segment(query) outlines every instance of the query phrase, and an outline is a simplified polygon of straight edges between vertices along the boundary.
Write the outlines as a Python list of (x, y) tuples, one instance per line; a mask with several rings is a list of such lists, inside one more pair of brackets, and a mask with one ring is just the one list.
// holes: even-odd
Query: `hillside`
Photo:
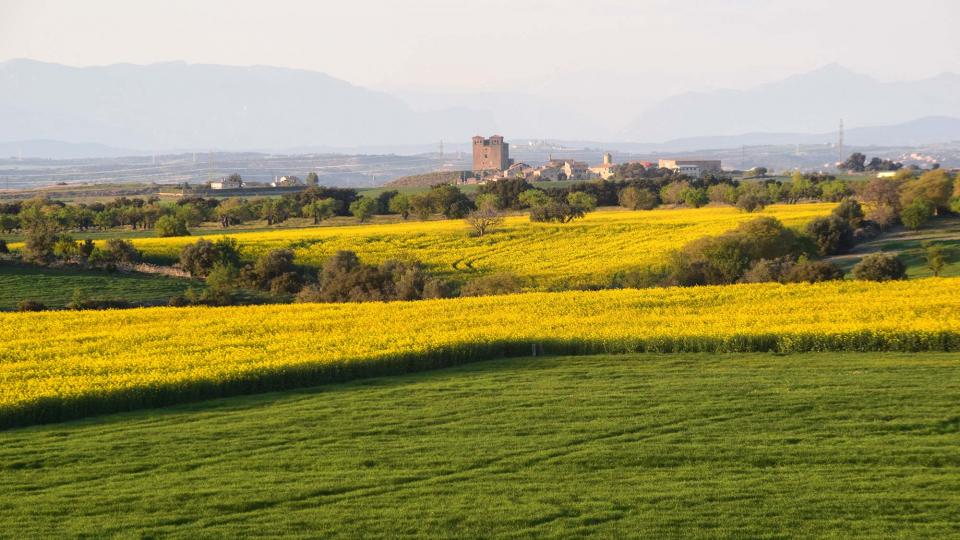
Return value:
[(388, 188), (407, 187), (428, 187), (439, 184), (447, 184), (457, 182), (466, 171), (436, 171), (422, 174), (403, 176), (393, 180), (384, 186)]
[(945, 538), (960, 535), (956, 514), (960, 499), (958, 463), (960, 370), (956, 354), (818, 354), (794, 355), (639, 355), (510, 359), (435, 372), (197, 404), (0, 433), (4, 486), (0, 500), (0, 527), (23, 537), (223, 537), (274, 536), (474, 538), (487, 537), (774, 537)]
[[(758, 213), (744, 213), (730, 206), (718, 207), (668, 209), (634, 212), (608, 208), (589, 213), (581, 220), (563, 225), (531, 222), (528, 216), (508, 216), (501, 227), (483, 237), (468, 236), (468, 226), (462, 220), (416, 221), (397, 223), (256, 232), (239, 232), (231, 235), (244, 245), (245, 254), (252, 257), (267, 250), (286, 247), (294, 250), (299, 263), (318, 266), (338, 250), (354, 250), (363, 261), (377, 262), (412, 255), (439, 274), (461, 280), (492, 272), (512, 272), (524, 279), (527, 289), (548, 290), (607, 285), (615, 272), (662, 264), (666, 253), (694, 239), (727, 231), (760, 215), (775, 217), (788, 226), (800, 226), (812, 219), (829, 213), (834, 203), (772, 205)], [(134, 239), (135, 246), (150, 260), (161, 263), (173, 262), (184, 245), (197, 241), (195, 237)]]

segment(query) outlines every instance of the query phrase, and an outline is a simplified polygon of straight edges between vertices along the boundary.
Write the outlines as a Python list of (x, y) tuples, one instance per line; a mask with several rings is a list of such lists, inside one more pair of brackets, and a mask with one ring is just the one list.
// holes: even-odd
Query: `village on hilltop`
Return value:
[(655, 164), (649, 161), (630, 161), (620, 164), (614, 163), (612, 154), (608, 152), (603, 153), (602, 163), (592, 167), (584, 161), (552, 157), (543, 165), (535, 166), (522, 162), (516, 162), (509, 157), (509, 145), (501, 135), (493, 135), (488, 138), (478, 135), (472, 138), (472, 151), (473, 163), (471, 174), (462, 176), (460, 183), (467, 184), (478, 184), (505, 179), (521, 178), (533, 181), (551, 181), (609, 179), (615, 175), (617, 166), (625, 164), (639, 164), (646, 168), (655, 167), (669, 169), (689, 177), (697, 178), (706, 173), (716, 173), (721, 171), (721, 161), (701, 159), (661, 159)]

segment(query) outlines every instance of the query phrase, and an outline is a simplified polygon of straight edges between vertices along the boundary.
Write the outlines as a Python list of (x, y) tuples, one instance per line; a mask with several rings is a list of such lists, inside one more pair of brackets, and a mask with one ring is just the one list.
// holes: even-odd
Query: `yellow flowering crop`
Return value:
[(815, 284), (751, 284), (711, 287), (547, 293), (410, 302), (350, 304), (299, 304), (216, 308), (202, 307), (0, 314), (0, 425), (28, 424), (119, 410), (430, 368), (474, 360), (531, 353), (534, 343), (548, 353), (668, 351), (957, 350), (960, 344), (960, 277), (883, 283), (844, 281)]
[[(587, 215), (585, 219), (566, 224), (531, 223), (526, 216), (507, 217), (504, 225), (492, 234), (479, 238), (468, 236), (469, 228), (462, 220), (454, 220), (280, 230), (231, 234), (250, 257), (271, 249), (293, 248), (298, 263), (318, 265), (338, 250), (354, 250), (364, 262), (378, 263), (387, 259), (408, 256), (421, 260), (438, 273), (466, 277), (475, 272), (508, 271), (529, 279), (533, 288), (545, 289), (562, 282), (587, 282), (604, 278), (617, 271), (660, 263), (665, 253), (697, 238), (722, 233), (761, 215), (776, 217), (789, 226), (799, 226), (816, 217), (829, 213), (832, 203), (773, 205), (761, 212), (749, 214), (728, 206), (693, 209), (660, 209), (649, 211), (605, 209)], [(135, 246), (147, 255), (175, 259), (184, 245), (197, 241), (197, 237), (136, 239)]]

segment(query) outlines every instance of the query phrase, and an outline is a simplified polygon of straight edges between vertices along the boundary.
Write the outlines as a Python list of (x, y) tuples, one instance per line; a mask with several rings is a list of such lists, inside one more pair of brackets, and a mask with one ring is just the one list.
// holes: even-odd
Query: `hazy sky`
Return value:
[(711, 1), (525, 0), (348, 0), (335, 2), (253, 1), (87, 0), (78, 1), (0, 0), (0, 60), (24, 57), (73, 65), (158, 62), (170, 60), (241, 65), (266, 64), (322, 71), (357, 84), (391, 90), (471, 91), (508, 90), (558, 96), (659, 96), (687, 89), (749, 86), (835, 62), (882, 79), (917, 78), (960, 69), (960, 3), (956, 0), (722, 0)]

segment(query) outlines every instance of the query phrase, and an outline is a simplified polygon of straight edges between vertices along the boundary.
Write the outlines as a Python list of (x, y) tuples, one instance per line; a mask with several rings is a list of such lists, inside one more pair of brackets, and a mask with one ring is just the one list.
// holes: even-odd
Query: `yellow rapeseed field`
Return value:
[(0, 313), (0, 425), (28, 424), (125, 409), (423, 369), (480, 359), (531, 353), (535, 343), (547, 353), (674, 351), (953, 350), (960, 348), (960, 277), (881, 283), (844, 281), (815, 284), (752, 284), (713, 287), (547, 293), (410, 302), (351, 304), (301, 304), (216, 308), (202, 307), (73, 312)]
[[(546, 289), (559, 284), (599, 281), (605, 283), (611, 274), (621, 270), (654, 265), (661, 262), (665, 253), (697, 238), (722, 233), (759, 216), (774, 216), (789, 226), (800, 226), (815, 217), (828, 214), (834, 203), (774, 205), (761, 212), (749, 214), (728, 206), (693, 209), (661, 209), (646, 211), (603, 209), (587, 215), (585, 219), (566, 224), (531, 223), (526, 216), (508, 216), (503, 227), (492, 234), (479, 238), (468, 236), (469, 228), (462, 220), (453, 220), (282, 230), (230, 234), (239, 241), (248, 257), (271, 249), (293, 248), (298, 263), (318, 265), (337, 250), (354, 250), (363, 261), (378, 263), (387, 259), (408, 256), (422, 261), (441, 274), (466, 277), (475, 272), (507, 271), (529, 279), (530, 288)], [(136, 239), (134, 245), (148, 256), (176, 259), (182, 246), (196, 241), (197, 237)]]

